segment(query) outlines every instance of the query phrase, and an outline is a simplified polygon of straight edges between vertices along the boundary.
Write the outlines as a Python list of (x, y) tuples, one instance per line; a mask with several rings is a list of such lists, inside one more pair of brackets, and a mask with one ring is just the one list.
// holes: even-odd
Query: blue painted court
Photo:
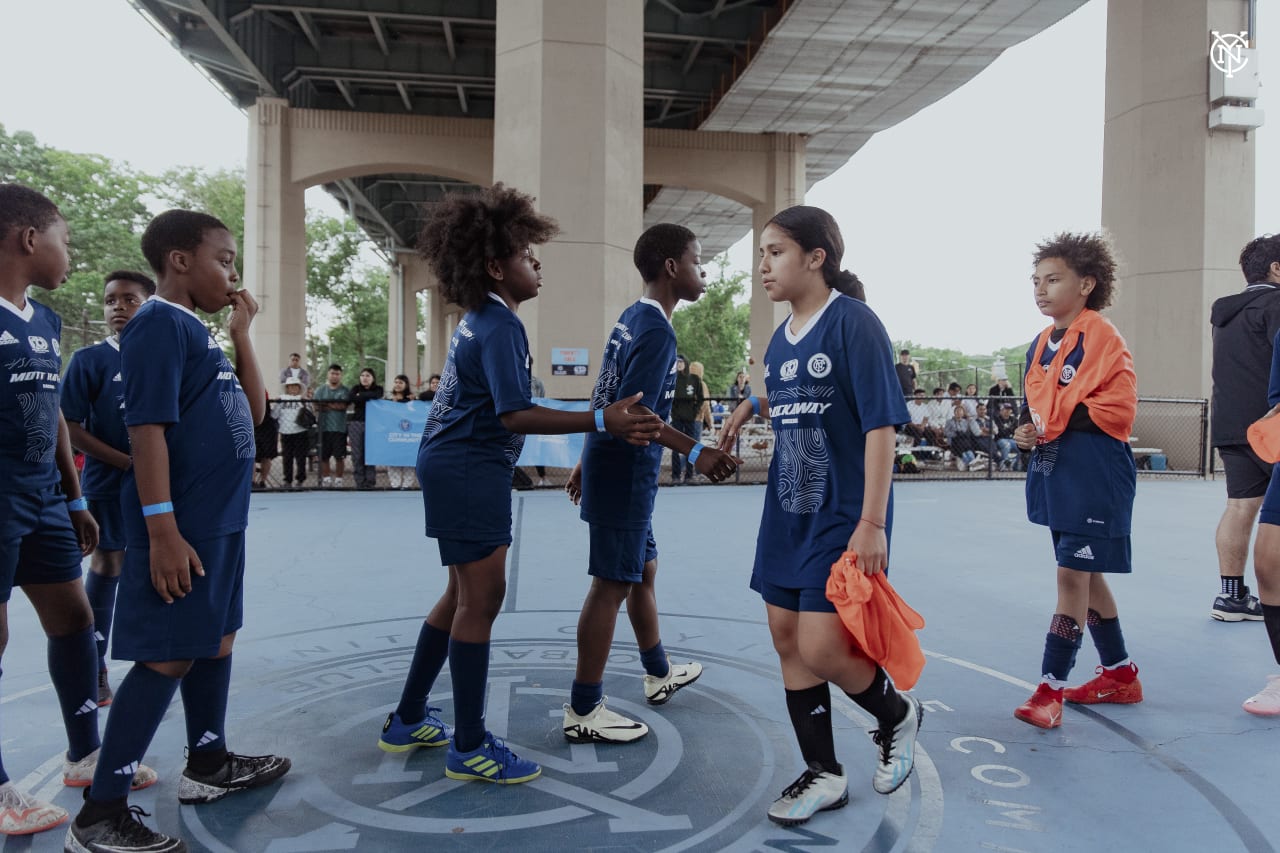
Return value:
[[(178, 805), (175, 790), (185, 743), (180, 703), (174, 704), (147, 757), (162, 781), (134, 798), (165, 832), (182, 835), (196, 850), (243, 853), (340, 850), (851, 851), (1274, 851), (1280, 843), (1276, 788), (1280, 723), (1250, 716), (1239, 707), (1276, 669), (1261, 623), (1219, 624), (1207, 615), (1218, 588), (1212, 535), (1226, 495), (1221, 481), (1142, 481), (1135, 511), (1134, 576), (1114, 580), (1126, 637), (1146, 690), (1144, 704), (1067, 710), (1063, 728), (1043, 732), (1012, 719), (1012, 711), (1031, 691), (1054, 598), (1053, 558), (1047, 532), (1024, 521), (1021, 482), (900, 483), (890, 577), (929, 623), (921, 638), (930, 659), (915, 693), (927, 707), (912, 781), (889, 798), (872, 792), (871, 719), (843, 696), (835, 701), (837, 748), (850, 779), (851, 804), (789, 831), (767, 822), (765, 808), (801, 770), (760, 600), (747, 588), (762, 497), (759, 485), (662, 489), (656, 515), (663, 639), (673, 658), (703, 661), (704, 677), (660, 709), (644, 704), (638, 658), (628, 622), (621, 618), (605, 689), (612, 705), (649, 723), (650, 736), (627, 746), (568, 745), (559, 724), (573, 674), (575, 624), (586, 585), (586, 528), (561, 492), (517, 492), (506, 611), (495, 626), (488, 704), (489, 727), (546, 768), (541, 780), (510, 788), (455, 782), (443, 777), (443, 749), (391, 756), (376, 747), (380, 724), (397, 698), (421, 619), (445, 584), (434, 543), (424, 539), (418, 494), (328, 492), (253, 495), (245, 628), (236, 645), (229, 727), (232, 750), (288, 754), (295, 769), (281, 784), (198, 808)], [(0, 726), (6, 767), (19, 785), (75, 811), (81, 792), (61, 787), (62, 730), (45, 663), (43, 636), (24, 597), (11, 604), (11, 641), (5, 656)], [(3, 850), (61, 851), (63, 830), (5, 840)], [(1097, 657), (1087, 639), (1072, 681), (1090, 678)], [(432, 698), (452, 718), (448, 668)]]

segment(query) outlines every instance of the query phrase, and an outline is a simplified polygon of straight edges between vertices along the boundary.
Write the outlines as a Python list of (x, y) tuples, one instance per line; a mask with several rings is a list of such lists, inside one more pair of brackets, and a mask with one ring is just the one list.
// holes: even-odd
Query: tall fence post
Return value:
[(1207, 477), (1211, 461), (1212, 449), (1208, 447), (1209, 427), (1209, 400), (1201, 400), (1201, 408), (1200, 471), (1200, 476), (1203, 480)]

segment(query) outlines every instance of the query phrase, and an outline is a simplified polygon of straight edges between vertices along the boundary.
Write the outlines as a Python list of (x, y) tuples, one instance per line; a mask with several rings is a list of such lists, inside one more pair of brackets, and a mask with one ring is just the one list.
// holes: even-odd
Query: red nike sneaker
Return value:
[(1064, 695), (1065, 701), (1076, 704), (1129, 704), (1141, 702), (1144, 698), (1141, 683), (1137, 678), (1138, 668), (1132, 662), (1110, 669), (1100, 666), (1096, 668), (1097, 677), (1077, 687), (1066, 688)]
[(1049, 729), (1061, 726), (1063, 694), (1063, 689), (1055, 689), (1042, 682), (1030, 698), (1014, 711), (1015, 718), (1041, 728)]

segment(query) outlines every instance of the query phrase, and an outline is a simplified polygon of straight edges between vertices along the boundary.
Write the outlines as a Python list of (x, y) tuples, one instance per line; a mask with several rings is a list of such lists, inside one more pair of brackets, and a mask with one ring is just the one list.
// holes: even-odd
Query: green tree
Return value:
[(749, 273), (739, 271), (729, 275), (727, 258), (722, 256), (714, 261), (719, 267), (718, 277), (708, 285), (704, 294), (697, 302), (677, 308), (672, 318), (680, 352), (691, 361), (700, 361), (705, 365), (704, 379), (713, 397), (722, 396), (746, 362), (750, 325), (750, 308), (744, 300)]
[(382, 359), (387, 349), (388, 297), (389, 278), (387, 269), (370, 263), (361, 257), (361, 250), (368, 237), (348, 222), (312, 211), (307, 218), (308, 257), (307, 279), (308, 301), (308, 344), (311, 364), (327, 366), (330, 360), (343, 365), (347, 372), (346, 381), (355, 382), (355, 371), (365, 366), (374, 366), (381, 383), (385, 385), (384, 369), (370, 363), (370, 355)]
[(35, 293), (38, 300), (57, 311), (64, 320), (64, 354), (95, 342), (106, 334), (101, 303), (103, 275), (117, 268), (147, 270), (139, 248), (139, 238), (151, 214), (141, 199), (152, 193), (155, 180), (99, 155), (73, 153), (41, 145), (33, 134), (19, 130), (10, 136), (0, 124), (0, 181), (21, 183), (45, 194), (58, 205), (70, 229), (72, 266), (68, 282), (56, 291)]

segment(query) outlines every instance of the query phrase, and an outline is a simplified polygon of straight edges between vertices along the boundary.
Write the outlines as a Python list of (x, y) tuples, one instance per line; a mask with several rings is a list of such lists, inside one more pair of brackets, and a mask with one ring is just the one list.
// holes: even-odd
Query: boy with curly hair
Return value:
[[(1028, 350), (1024, 385), (1027, 403), (1014, 439), (1021, 450), (1033, 450), (1025, 486), (1029, 521), (1050, 527), (1057, 563), (1058, 602), (1045, 639), (1041, 682), (1029, 700), (1015, 710), (1014, 717), (1044, 729), (1060, 726), (1063, 700), (1081, 704), (1141, 702), (1143, 696), (1137, 668), (1129, 659), (1119, 621), (1117, 606), (1103, 574), (1131, 572), (1130, 527), (1137, 472), (1129, 443), (1137, 405), (1136, 379), (1131, 355), (1117, 329), (1098, 313), (1110, 305), (1114, 294), (1116, 264), (1109, 244), (1102, 235), (1062, 233), (1038, 245), (1034, 256), (1033, 293), (1038, 308), (1054, 322), (1036, 337)], [(1066, 681), (1082, 643), (1082, 623), (1087, 625), (1102, 662), (1096, 678), (1078, 687), (1066, 689)]]
[[(505, 562), (511, 536), (511, 481), (526, 433), (559, 434), (605, 431), (642, 447), (660, 435), (664, 423), (650, 412), (632, 414), (629, 409), (643, 397), (639, 392), (593, 412), (558, 411), (534, 405), (530, 395), (530, 357), (526, 332), (516, 313), (520, 304), (538, 295), (541, 265), (532, 250), (559, 232), (555, 221), (537, 212), (532, 197), (499, 183), (477, 194), (449, 196), (432, 210), (419, 239), (419, 250), (439, 280), (442, 296), (467, 311), (451, 338), (447, 360), (419, 448), (417, 470), (422, 487), (427, 536), (437, 539), (442, 563), (450, 570), (446, 589), (423, 623), (399, 704), (385, 722), (378, 746), (391, 753), (450, 744), (445, 770), (448, 778), (510, 784), (529, 781), (541, 775), (540, 765), (519, 757), (485, 727), (484, 706), (492, 627), (505, 595)], [(456, 728), (450, 741), (449, 728), (427, 704), (428, 693), (447, 658), (452, 674)]]

